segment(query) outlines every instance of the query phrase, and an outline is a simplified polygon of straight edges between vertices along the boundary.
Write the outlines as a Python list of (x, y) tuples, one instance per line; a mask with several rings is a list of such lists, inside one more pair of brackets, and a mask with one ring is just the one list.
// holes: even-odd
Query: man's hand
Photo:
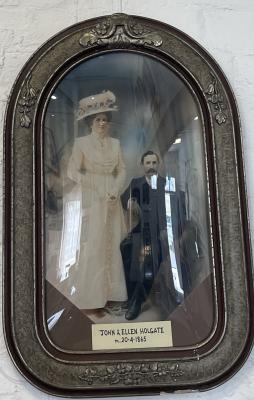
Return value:
[(131, 197), (133, 198), (129, 198), (127, 204), (127, 208), (128, 210), (137, 208), (137, 205), (139, 208), (137, 201), (135, 197)]
[(135, 197), (128, 199), (127, 207), (127, 211), (128, 210), (130, 211), (132, 216), (135, 217), (139, 217), (141, 213), (140, 207)]

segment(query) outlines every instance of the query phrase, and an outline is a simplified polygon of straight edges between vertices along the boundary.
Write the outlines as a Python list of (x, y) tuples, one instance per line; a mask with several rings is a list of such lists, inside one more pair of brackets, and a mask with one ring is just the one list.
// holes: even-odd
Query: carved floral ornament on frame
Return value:
[[(31, 383), (49, 393), (76, 397), (107, 394), (171, 392), (184, 389), (203, 390), (228, 379), (242, 365), (252, 345), (252, 327), (249, 316), (252, 311), (251, 263), (240, 142), (240, 128), (234, 97), (220, 68), (198, 44), (181, 32), (168, 25), (141, 17), (116, 14), (86, 21), (69, 28), (44, 44), (26, 64), (12, 91), (6, 115), (5, 142), (5, 236), (4, 313), (6, 343), (16, 365)], [(233, 280), (237, 292), (230, 289)]]

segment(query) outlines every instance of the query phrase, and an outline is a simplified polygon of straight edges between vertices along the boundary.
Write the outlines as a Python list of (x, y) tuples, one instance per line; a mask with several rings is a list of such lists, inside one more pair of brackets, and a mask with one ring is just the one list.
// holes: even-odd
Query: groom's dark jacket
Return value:
[(134, 178), (126, 190), (121, 197), (123, 207), (128, 213), (128, 199), (135, 198), (140, 208), (141, 213), (138, 225), (133, 228), (125, 245), (128, 244), (126, 248), (122, 245), (122, 252), (126, 275), (126, 279), (131, 282), (142, 282), (147, 277), (151, 279), (155, 278), (162, 262), (167, 262), (170, 269), (169, 249), (168, 247), (167, 230), (165, 196), (165, 187), (166, 179), (158, 175), (157, 180), (157, 189), (152, 189), (144, 176), (139, 178)]

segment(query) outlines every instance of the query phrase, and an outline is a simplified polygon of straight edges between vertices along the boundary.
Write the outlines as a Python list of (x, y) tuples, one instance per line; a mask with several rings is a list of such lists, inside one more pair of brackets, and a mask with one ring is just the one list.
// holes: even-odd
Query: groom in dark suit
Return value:
[(121, 249), (124, 265), (128, 295), (128, 309), (125, 315), (126, 320), (133, 320), (140, 314), (142, 305), (149, 295), (159, 270), (163, 267), (164, 272), (159, 283), (161, 299), (161, 304), (169, 313), (176, 305), (176, 298), (169, 254), (167, 231), (165, 197), (165, 187), (166, 179), (158, 175), (159, 157), (154, 151), (148, 151), (141, 157), (141, 162), (144, 172), (144, 176), (132, 179), (131, 183), (122, 196), (122, 204), (124, 209), (128, 211), (130, 225), (131, 227), (129, 236), (121, 243)]

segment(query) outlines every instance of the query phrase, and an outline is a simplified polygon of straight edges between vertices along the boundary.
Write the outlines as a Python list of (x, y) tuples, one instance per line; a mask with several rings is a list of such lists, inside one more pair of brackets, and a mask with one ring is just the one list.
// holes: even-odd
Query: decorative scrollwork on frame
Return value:
[(207, 96), (207, 100), (211, 103), (213, 104), (213, 108), (215, 112), (215, 118), (216, 122), (220, 125), (226, 122), (227, 118), (227, 114), (223, 111), (227, 108), (226, 107), (224, 103), (224, 98), (220, 91), (218, 87), (218, 82), (216, 78), (211, 74), (212, 78), (212, 82), (209, 84), (207, 89), (205, 92)]
[[(155, 32), (150, 30), (140, 23), (136, 23), (133, 19), (125, 16), (121, 14), (116, 14), (109, 18), (105, 19), (104, 21), (99, 23), (89, 32), (84, 33), (78, 42), (84, 47), (95, 45), (108, 44), (118, 43), (118, 47), (121, 44), (132, 44), (149, 45), (157, 47), (161, 46), (162, 42), (162, 38), (159, 34)], [(119, 18), (119, 16), (124, 18)]]
[(25, 83), (21, 98), (18, 102), (19, 108), (19, 112), (21, 113), (20, 122), (20, 126), (25, 128), (29, 128), (31, 124), (32, 120), (29, 114), (31, 111), (31, 109), (35, 104), (37, 98), (37, 94), (35, 89), (30, 85), (31, 75), (30, 73)]
[(132, 364), (125, 364), (121, 363), (116, 365), (112, 365), (104, 366), (106, 365), (88, 367), (82, 375), (79, 375), (79, 379), (85, 382), (90, 386), (101, 383), (111, 385), (121, 384), (128, 385), (136, 385), (146, 383), (159, 383), (168, 382), (170, 378), (174, 382), (176, 382), (178, 377), (181, 377), (185, 373), (180, 369), (179, 364), (161, 363), (156, 362), (152, 363)]

